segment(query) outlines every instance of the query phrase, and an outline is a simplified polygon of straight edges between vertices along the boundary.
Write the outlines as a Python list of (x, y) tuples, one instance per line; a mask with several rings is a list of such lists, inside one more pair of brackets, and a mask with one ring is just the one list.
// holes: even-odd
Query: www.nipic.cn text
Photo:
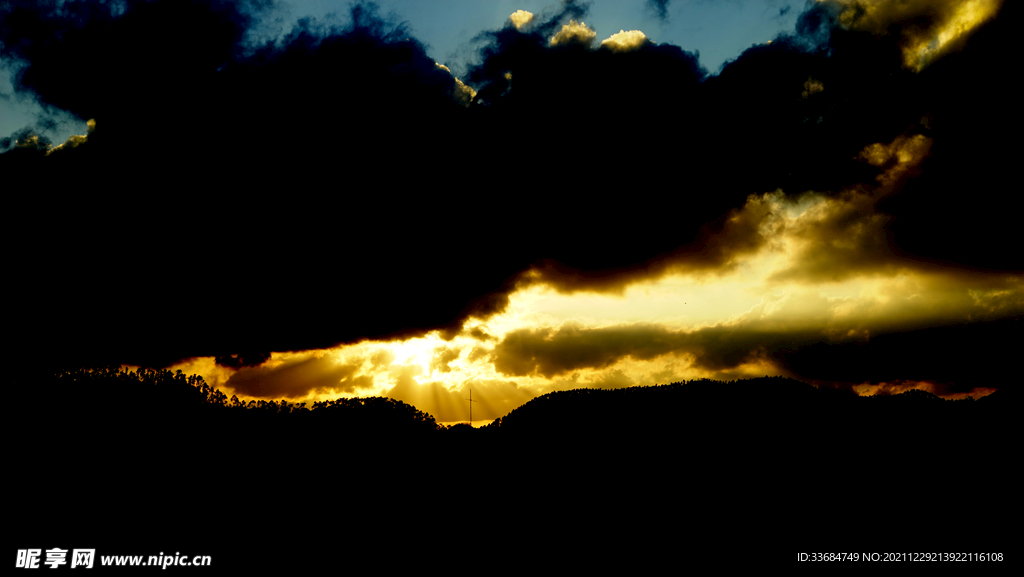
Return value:
[[(38, 549), (19, 549), (17, 553), (16, 568), (34, 569), (46, 566), (51, 569), (65, 567), (74, 568), (93, 568), (96, 557), (96, 549), (67, 549), (54, 548), (46, 550)], [(165, 555), (162, 551), (159, 555), (141, 556), (122, 555), (100, 556), (100, 566), (159, 567), (163, 569), (171, 567), (211, 566), (212, 560), (209, 555), (187, 556), (177, 552), (173, 555)]]

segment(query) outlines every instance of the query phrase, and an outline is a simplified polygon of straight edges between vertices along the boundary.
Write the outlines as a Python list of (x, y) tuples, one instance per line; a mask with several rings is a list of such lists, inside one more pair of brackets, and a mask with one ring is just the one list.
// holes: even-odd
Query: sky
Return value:
[(779, 375), (869, 395), (919, 388), (955, 399), (1013, 385), (1024, 301), (1024, 262), (1015, 230), (1021, 207), (1008, 139), (1020, 122), (1011, 103), (1010, 24), (1015, 8), (998, 0), (761, 2), (715, 0), (647, 2), (383, 2), (378, 5), (323, 2), (110, 0), (26, 2), (0, 2), (0, 60), (10, 79), (0, 86), (0, 175), (9, 194), (10, 357), (28, 369), (85, 364), (149, 365), (198, 374), (230, 396), (308, 402), (346, 396), (386, 395), (412, 404), (443, 422), (466, 421), (472, 392), (474, 425), (485, 424), (543, 393), (584, 387), (605, 388)]

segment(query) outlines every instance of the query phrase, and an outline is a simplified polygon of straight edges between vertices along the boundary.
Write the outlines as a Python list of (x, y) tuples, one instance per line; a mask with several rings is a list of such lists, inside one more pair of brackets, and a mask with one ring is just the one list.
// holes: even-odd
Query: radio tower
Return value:
[(473, 401), (472, 398), (472, 389), (470, 389), (470, 396), (468, 400), (470, 404), (469, 406), (470, 414), (470, 421), (469, 423), (472, 428), (472, 403), (475, 402), (479, 402), (477, 401)]

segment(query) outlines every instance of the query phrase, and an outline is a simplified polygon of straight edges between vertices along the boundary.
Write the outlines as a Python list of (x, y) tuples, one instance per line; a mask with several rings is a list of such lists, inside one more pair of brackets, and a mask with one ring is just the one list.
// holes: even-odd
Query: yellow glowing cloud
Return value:
[(1003, 0), (817, 0), (821, 2), (831, 2), (841, 5), (840, 22), (849, 28), (884, 33), (892, 23), (907, 21), (923, 15), (930, 19), (931, 25), (925, 28), (907, 28), (903, 31), (902, 48), (905, 67), (919, 70), (951, 48), (959, 40), (973, 32), (977, 27), (993, 17), (1002, 5)]
[(40, 136), (33, 134), (20, 139), (16, 140), (14, 146), (17, 148), (31, 148), (35, 149), (41, 147)]
[(887, 171), (878, 177), (878, 181), (884, 185), (889, 185), (895, 182), (903, 175), (921, 163), (929, 154), (932, 142), (929, 138), (919, 134), (911, 136), (901, 136), (888, 144), (876, 143), (868, 146), (860, 153), (860, 158), (875, 166), (881, 167), (891, 165)]
[[(54, 152), (62, 150), (75, 148), (84, 143), (88, 140), (88, 134), (91, 134), (95, 130), (96, 124), (94, 118), (87, 121), (87, 135), (72, 135), (63, 143), (55, 146), (51, 146), (46, 152), (46, 155), (50, 155)], [(38, 137), (33, 136), (33, 145), (38, 141)]]
[(876, 204), (895, 190), (894, 184), (918, 166), (928, 155), (932, 141), (922, 135), (899, 136), (890, 143), (875, 143), (862, 150), (859, 158), (875, 166), (887, 169), (877, 177), (879, 186), (872, 188), (861, 187), (829, 195), (809, 193), (792, 198), (780, 193), (764, 197), (771, 205), (773, 230), (764, 232), (775, 248), (782, 246), (792, 255), (786, 266), (772, 273), (768, 280), (777, 283), (791, 282), (806, 283), (838, 282), (853, 278), (883, 274), (892, 275), (907, 268), (918, 268), (915, 264), (901, 261), (890, 248), (885, 230), (889, 217), (876, 209)]
[(804, 85), (804, 89), (802, 93), (802, 98), (807, 99), (812, 95), (824, 91), (824, 85), (820, 81), (814, 80), (809, 78)]
[(518, 10), (510, 15), (509, 19), (515, 28), (521, 29), (532, 21), (534, 17), (533, 13), (523, 10)]
[(637, 50), (649, 41), (644, 33), (638, 30), (632, 30), (628, 31), (620, 30), (620, 32), (612, 35), (601, 42), (601, 47), (606, 48), (614, 52), (627, 52)]
[(907, 65), (919, 69), (932, 60), (943, 53), (952, 43), (965, 36), (970, 34), (976, 27), (994, 16), (1001, 4), (1001, 0), (968, 0), (959, 4), (938, 29), (931, 38), (921, 38), (904, 48), (904, 60)]
[[(179, 370), (188, 375), (195, 374), (202, 375), (206, 383), (215, 388), (222, 388), (235, 371), (232, 369), (216, 365), (214, 357), (200, 357), (185, 360), (168, 368), (173, 372)], [(136, 367), (131, 370), (136, 370)]]
[(876, 166), (882, 166), (893, 160), (902, 165), (920, 162), (927, 153), (930, 146), (930, 139), (921, 135), (914, 135), (910, 137), (900, 136), (889, 144), (877, 143), (867, 146), (861, 153), (860, 157)]
[[(934, 394), (940, 394), (940, 388), (933, 383), (926, 381), (896, 381), (894, 382), (866, 383), (852, 386), (853, 391), (862, 396), (885, 395), (893, 395), (902, 393), (912, 390), (919, 390)], [(970, 391), (943, 396), (948, 399), (963, 399), (969, 397), (977, 399), (991, 394), (996, 389), (984, 387), (975, 387)]]
[(46, 153), (48, 155), (54, 152), (61, 150), (74, 148), (86, 142), (88, 139), (87, 135), (71, 135), (64, 143), (49, 148)]
[(456, 84), (456, 88), (453, 95), (457, 101), (466, 106), (470, 105), (477, 92), (473, 89), (465, 84), (459, 79), (453, 75), (450, 69), (445, 65), (435, 62), (435, 66), (439, 69), (443, 70), (453, 77)]
[(596, 31), (590, 28), (581, 22), (577, 23), (574, 19), (567, 24), (563, 25), (561, 29), (550, 39), (550, 46), (556, 46), (572, 44), (578, 44), (589, 47), (597, 35)]

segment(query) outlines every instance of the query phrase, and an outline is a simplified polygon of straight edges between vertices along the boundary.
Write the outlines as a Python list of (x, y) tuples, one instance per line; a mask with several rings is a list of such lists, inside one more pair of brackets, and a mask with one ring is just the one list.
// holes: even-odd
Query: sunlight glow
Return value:
[(958, 5), (950, 16), (939, 28), (931, 38), (921, 38), (904, 48), (904, 62), (909, 67), (920, 70), (930, 62), (939, 56), (957, 40), (968, 35), (981, 24), (993, 17), (1001, 5), (1002, 0), (966, 0)]
[[(659, 277), (638, 277), (608, 291), (543, 284), (548, 282), (539, 270), (527, 275), (503, 311), (486, 318), (470, 318), (457, 335), (446, 341), (437, 331), (403, 341), (355, 343), (326, 351), (275, 353), (262, 366), (231, 369), (215, 365), (212, 359), (193, 359), (179, 366), (184, 372), (197, 372), (213, 385), (257, 395), (283, 394), (298, 403), (348, 396), (390, 395), (446, 421), (468, 420), (467, 395), (473, 390), (475, 420), (499, 418), (541, 393), (576, 388), (617, 388), (703, 378), (726, 380), (763, 376), (787, 376), (786, 369), (760, 346), (763, 334), (799, 346), (800, 339), (865, 342), (880, 332), (1024, 313), (1024, 275), (971, 273), (902, 260), (878, 242), (886, 217), (874, 208), (900, 175), (925, 159), (932, 141), (922, 136), (902, 136), (891, 142), (866, 146), (860, 160), (885, 169), (874, 188), (827, 193), (808, 192), (789, 196), (781, 190), (748, 197), (746, 205), (731, 216), (725, 236), (734, 235), (717, 267), (691, 266), (685, 253)], [(858, 384), (854, 390), (863, 395), (896, 393), (913, 388), (935, 391), (933, 384), (916, 382)]]

